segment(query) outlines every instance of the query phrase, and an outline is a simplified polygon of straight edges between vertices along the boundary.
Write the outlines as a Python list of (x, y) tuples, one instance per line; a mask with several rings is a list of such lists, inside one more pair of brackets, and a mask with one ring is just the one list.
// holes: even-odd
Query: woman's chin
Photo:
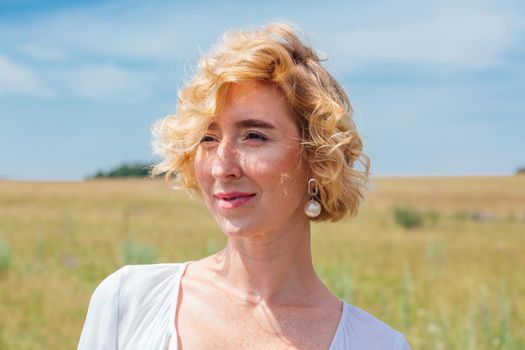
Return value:
[(232, 238), (245, 238), (255, 235), (258, 230), (256, 230), (257, 225), (253, 222), (251, 222), (245, 218), (243, 219), (238, 219), (234, 220), (230, 219), (223, 219), (218, 222), (219, 226), (221, 230), (227, 237)]
[(245, 225), (237, 223), (238, 222), (234, 223), (230, 221), (225, 221), (220, 224), (221, 231), (228, 237), (235, 238), (239, 238), (244, 237), (247, 233), (248, 229)]

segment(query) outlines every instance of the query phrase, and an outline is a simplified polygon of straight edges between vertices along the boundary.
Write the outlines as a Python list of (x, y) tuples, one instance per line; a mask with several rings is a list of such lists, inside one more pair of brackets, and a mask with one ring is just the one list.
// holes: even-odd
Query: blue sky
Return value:
[(372, 172), (377, 175), (431, 175), (510, 174), (525, 163), (525, 3), (521, 1), (330, 1), (310, 3), (302, 1), (267, 1), (263, 2), (203, 1), (10, 1), (0, 0), (0, 177), (15, 179), (76, 180), (127, 161), (147, 161), (153, 159), (150, 148), (150, 126), (156, 120), (174, 112), (177, 90), (196, 64), (200, 54), (219, 38), (224, 30), (234, 27), (257, 27), (273, 20), (285, 20), (301, 27), (312, 44), (327, 58), (326, 65), (347, 90), (354, 106), (356, 120), (372, 163)]

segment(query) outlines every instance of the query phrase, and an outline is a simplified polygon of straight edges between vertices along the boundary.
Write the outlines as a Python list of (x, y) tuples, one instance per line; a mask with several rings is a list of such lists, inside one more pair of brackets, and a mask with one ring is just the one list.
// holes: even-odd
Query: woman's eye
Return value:
[(263, 135), (260, 134), (255, 132), (248, 132), (246, 136), (247, 139), (252, 140), (264, 141), (268, 141), (268, 138)]
[(215, 140), (213, 136), (209, 135), (204, 135), (201, 139), (200, 143), (213, 142)]

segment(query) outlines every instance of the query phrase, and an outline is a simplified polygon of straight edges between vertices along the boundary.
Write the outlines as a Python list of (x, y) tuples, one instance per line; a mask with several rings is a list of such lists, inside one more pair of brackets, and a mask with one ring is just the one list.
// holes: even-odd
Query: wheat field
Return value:
[[(525, 176), (496, 177), (432, 177), (377, 178), (373, 180), (368, 198), (355, 219), (340, 223), (313, 224), (313, 256), (316, 270), (332, 291), (349, 302), (368, 311), (405, 334), (413, 349), (525, 349)], [(195, 260), (222, 249), (225, 239), (198, 198), (190, 199), (186, 193), (173, 191), (161, 180), (102, 180), (78, 182), (30, 182), (0, 181), (0, 349), (72, 349), (76, 347), (92, 290), (104, 277), (124, 264)]]

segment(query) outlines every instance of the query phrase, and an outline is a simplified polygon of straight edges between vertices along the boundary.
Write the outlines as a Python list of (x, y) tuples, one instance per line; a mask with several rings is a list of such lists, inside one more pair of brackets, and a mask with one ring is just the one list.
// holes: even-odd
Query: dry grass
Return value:
[[(338, 295), (383, 319), (406, 334), (413, 349), (525, 349), (525, 245), (525, 176), (511, 177), (447, 178), (384, 178), (375, 180), (373, 193), (357, 218), (345, 223), (315, 225), (313, 239), (315, 266), (324, 280)], [(8, 270), (0, 273), (0, 349), (70, 349), (76, 346), (91, 292), (100, 280), (125, 262), (129, 254), (142, 255), (150, 248), (157, 252), (159, 262), (173, 262), (197, 259), (220, 249), (225, 240), (200, 202), (188, 199), (187, 194), (171, 191), (163, 182), (150, 180), (99, 180), (79, 183), (39, 183), (0, 181), (0, 238), (11, 247), (12, 260)], [(394, 222), (393, 209), (399, 205), (437, 214), (437, 221), (414, 230), (405, 230)], [(125, 254), (129, 242), (139, 248)]]
[(485, 211), (499, 215), (515, 215), (525, 219), (525, 176), (490, 177), (415, 177), (393, 178), (380, 178), (372, 183), (374, 194), (371, 198), (371, 204), (383, 207), (405, 203), (415, 207), (432, 208), (445, 212), (464, 211)]

